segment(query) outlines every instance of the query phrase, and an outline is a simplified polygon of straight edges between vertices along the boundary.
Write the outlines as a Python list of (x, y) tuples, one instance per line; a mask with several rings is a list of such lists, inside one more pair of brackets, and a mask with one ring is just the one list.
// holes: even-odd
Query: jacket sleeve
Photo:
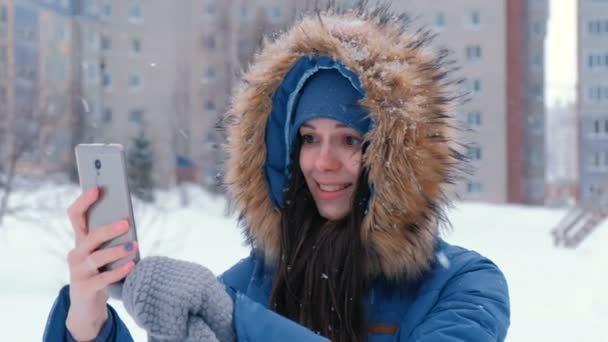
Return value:
[(409, 332), (407, 336), (401, 336), (400, 341), (417, 342), (435, 341), (446, 342), (467, 342), (504, 341), (510, 322), (510, 309), (507, 283), (504, 276), (497, 266), (487, 259), (474, 253), (475, 257), (457, 272), (440, 291), (438, 300), (420, 324)]
[[(60, 291), (59, 295), (55, 301), (48, 317), (43, 337), (43, 342), (71, 342), (75, 341), (68, 330), (65, 325), (70, 304), (69, 293), (69, 286), (65, 285)], [(98, 336), (91, 342), (134, 342), (126, 326), (112, 307), (108, 304), (108, 318), (102, 327)]]
[(234, 301), (234, 326), (238, 341), (245, 342), (289, 341), (294, 342), (325, 342), (329, 340), (313, 332), (307, 328), (272, 311), (247, 296), (254, 274), (263, 262), (255, 258), (253, 251), (250, 256), (242, 260), (219, 277), (220, 281), (225, 285), (227, 291)]

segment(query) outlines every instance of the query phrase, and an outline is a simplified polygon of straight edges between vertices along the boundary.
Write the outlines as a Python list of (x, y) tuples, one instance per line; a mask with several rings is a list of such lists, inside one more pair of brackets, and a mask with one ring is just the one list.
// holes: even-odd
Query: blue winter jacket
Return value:
[[(452, 245), (440, 240), (437, 247), (441, 262), (435, 262), (429, 272), (416, 284), (403, 285), (391, 291), (383, 280), (376, 281), (370, 289), (366, 301), (366, 315), (368, 324), (385, 324), (399, 327), (394, 334), (369, 333), (369, 342), (414, 342), (431, 341), (460, 342), (503, 341), (509, 326), (510, 311), (507, 284), (502, 272), (489, 260), (474, 252)], [(323, 337), (296, 323), (287, 319), (268, 309), (269, 299), (274, 274), (265, 268), (262, 258), (253, 253), (235, 265), (218, 278), (236, 294), (234, 318), (238, 341), (327, 341)], [(44, 341), (73, 341), (65, 325), (69, 304), (69, 290), (66, 285), (61, 291), (51, 311), (44, 335)], [(110, 316), (95, 342), (109, 341), (124, 342), (133, 340), (127, 328), (113, 309), (109, 306)]]

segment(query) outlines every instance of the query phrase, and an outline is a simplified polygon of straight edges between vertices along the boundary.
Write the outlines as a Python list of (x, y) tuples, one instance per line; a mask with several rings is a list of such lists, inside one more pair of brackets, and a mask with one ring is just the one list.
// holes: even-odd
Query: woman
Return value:
[(510, 317), (507, 283), (497, 266), (477, 253), (447, 244), (438, 236), (438, 225), (444, 218), (448, 189), (466, 167), (461, 154), (456, 151), (452, 106), (459, 97), (449, 76), (445, 55), (435, 56), (425, 48), (430, 35), (408, 30), (405, 16), (393, 16), (384, 9), (369, 12), (360, 8), (348, 11), (330, 11), (305, 17), (275, 41), (266, 43), (233, 95), (232, 107), (226, 121), (228, 135), (227, 190), (241, 214), (242, 227), (252, 247), (251, 255), (224, 273), (217, 281), (204, 267), (167, 259), (143, 259), (133, 271), (132, 265), (109, 274), (81, 271), (94, 259), (93, 269), (125, 255), (128, 251), (94, 252), (96, 246), (120, 233), (109, 226), (87, 235), (83, 214), (96, 198), (95, 191), (77, 200), (70, 211), (78, 242), (70, 257), (71, 283), (61, 291), (48, 323), (45, 339), (64, 340), (128, 341), (132, 340), (123, 323), (106, 301), (105, 286), (127, 276), (123, 296), (126, 308), (154, 340), (202, 340), (277, 341), (290, 340), (379, 341), (504, 341)]

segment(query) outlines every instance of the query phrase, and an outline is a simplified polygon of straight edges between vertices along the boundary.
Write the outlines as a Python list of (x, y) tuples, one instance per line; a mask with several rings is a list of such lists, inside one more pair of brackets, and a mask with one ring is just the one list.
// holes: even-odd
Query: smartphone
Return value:
[[(137, 237), (131, 199), (127, 178), (126, 161), (123, 145), (117, 144), (80, 144), (75, 147), (75, 151), (80, 185), (83, 193), (94, 187), (100, 188), (100, 198), (87, 210), (87, 226), (92, 230), (124, 219), (129, 222), (129, 229), (126, 233), (103, 244), (100, 249), (108, 248), (126, 243), (130, 241), (137, 241)], [(137, 253), (109, 264), (100, 268), (100, 272), (116, 269), (132, 260), (136, 263), (140, 260), (139, 251)]]

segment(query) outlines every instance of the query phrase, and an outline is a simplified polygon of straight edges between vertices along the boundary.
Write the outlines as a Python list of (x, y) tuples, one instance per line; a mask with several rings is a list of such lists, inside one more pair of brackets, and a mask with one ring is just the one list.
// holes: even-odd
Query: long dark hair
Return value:
[(334, 341), (367, 341), (367, 328), (364, 316), (364, 297), (367, 287), (365, 252), (360, 233), (360, 229), (370, 194), (366, 173), (362, 172), (357, 183), (352, 209), (346, 217), (337, 221), (330, 221), (320, 216), (299, 166), (299, 146), (297, 146), (291, 169), (292, 175), (282, 211), (280, 256), (271, 297), (271, 303), (273, 310)]

